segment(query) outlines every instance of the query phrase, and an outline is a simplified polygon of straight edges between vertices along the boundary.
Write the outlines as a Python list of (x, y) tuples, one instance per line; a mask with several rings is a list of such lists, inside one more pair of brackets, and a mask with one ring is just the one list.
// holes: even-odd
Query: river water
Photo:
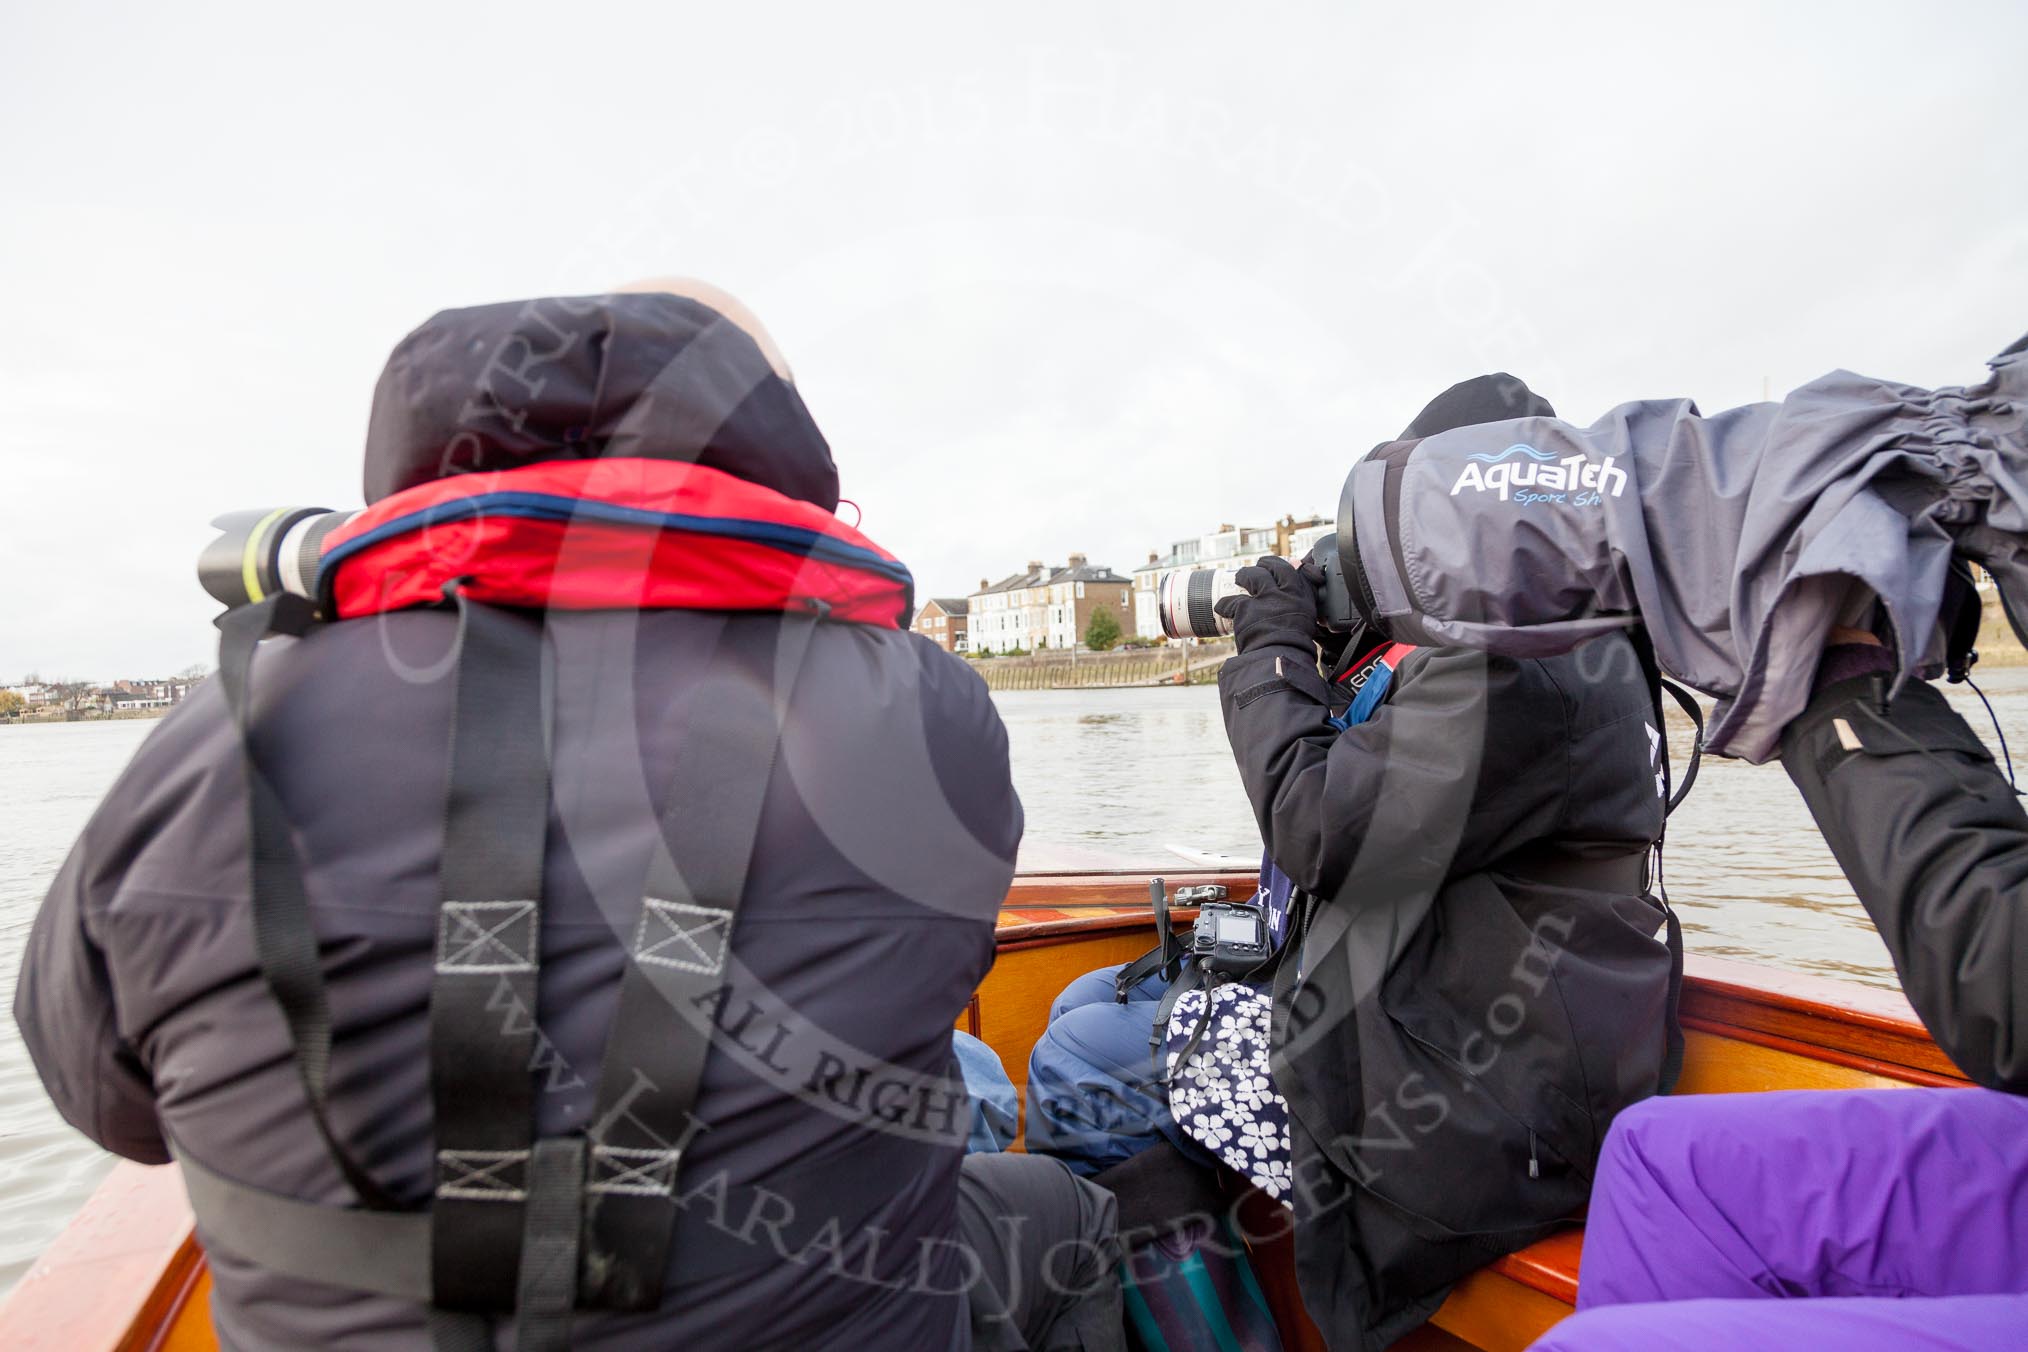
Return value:
[[(1213, 687), (1003, 693), (995, 697), (1009, 734), (1014, 776), (1028, 815), (1020, 866), (1027, 870), (1187, 867), (1170, 846), (1257, 858), (1260, 843), (1227, 748)], [(1666, 878), (1693, 951), (1890, 988), (1896, 985), (1886, 953), (1780, 767), (1707, 760), (1696, 788), (1670, 825)], [(155, 724), (127, 721), (0, 728), (0, 1001), (11, 1007), (19, 955), (39, 901), (97, 800)], [(110, 1167), (111, 1159), (57, 1118), (42, 1093), (11, 1020), (0, 1017), (0, 1293), (10, 1287)], [(1984, 682), (2011, 747), (2028, 747), (2028, 669), (1992, 672)], [(1969, 722), (1991, 741), (1988, 718), (1968, 691), (1946, 688)]]
[(110, 1167), (111, 1159), (58, 1118), (44, 1095), (15, 1028), (11, 1011), (21, 951), (40, 899), (97, 802), (156, 722), (150, 719), (0, 728), (0, 1002), (7, 1012), (0, 1016), (0, 1292), (9, 1288)]

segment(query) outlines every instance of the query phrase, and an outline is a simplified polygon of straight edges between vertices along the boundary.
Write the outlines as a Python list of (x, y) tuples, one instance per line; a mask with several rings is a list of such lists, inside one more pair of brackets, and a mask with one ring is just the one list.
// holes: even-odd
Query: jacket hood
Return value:
[(1555, 417), (1551, 403), (1531, 390), (1524, 381), (1503, 371), (1475, 377), (1454, 385), (1432, 400), (1404, 430), (1399, 440), (1415, 440), (1467, 426), (1532, 417)]
[(441, 311), (396, 346), (376, 387), (366, 443), (363, 492), (369, 504), (417, 485), (459, 474), (507, 470), (540, 461), (635, 457), (702, 464), (832, 512), (840, 489), (829, 447), (792, 384), (776, 375), (750, 336), (699, 301), (659, 292), (537, 299)]

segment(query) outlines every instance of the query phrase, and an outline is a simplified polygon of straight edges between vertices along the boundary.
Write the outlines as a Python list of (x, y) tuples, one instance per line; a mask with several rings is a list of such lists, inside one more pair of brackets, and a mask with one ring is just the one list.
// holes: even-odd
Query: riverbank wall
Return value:
[(1024, 657), (994, 657), (974, 660), (972, 664), (993, 691), (1151, 687), (1183, 684), (1187, 655), (1189, 685), (1215, 683), (1219, 669), (1235, 652), (1230, 640), (1187, 648), (1174, 644), (1156, 648), (1119, 650), (1102, 653), (1069, 653), (1043, 652)]
[(157, 719), (170, 712), (169, 707), (109, 711), (88, 711), (69, 716), (59, 713), (27, 713), (17, 716), (0, 717), (0, 728), (19, 726), (37, 726), (75, 722), (119, 721)]

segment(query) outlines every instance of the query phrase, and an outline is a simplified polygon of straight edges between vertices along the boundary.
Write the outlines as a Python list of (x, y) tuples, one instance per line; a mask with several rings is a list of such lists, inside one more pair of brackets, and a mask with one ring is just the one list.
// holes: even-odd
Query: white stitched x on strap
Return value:
[(680, 1148), (661, 1149), (617, 1147), (593, 1145), (591, 1155), (592, 1162), (591, 1177), (586, 1185), (587, 1191), (595, 1193), (653, 1196), (668, 1196), (673, 1193), (681, 1154)]
[(534, 970), (537, 935), (536, 901), (443, 902), (439, 910), (439, 929), (435, 967), (438, 972), (503, 973)]
[(526, 1198), (525, 1179), (529, 1150), (447, 1150), (437, 1152), (442, 1180), (437, 1190), (438, 1197), (491, 1201), (521, 1201)]
[(634, 956), (639, 962), (716, 976), (724, 967), (730, 932), (731, 911), (686, 902), (665, 900), (645, 897), (634, 945)]

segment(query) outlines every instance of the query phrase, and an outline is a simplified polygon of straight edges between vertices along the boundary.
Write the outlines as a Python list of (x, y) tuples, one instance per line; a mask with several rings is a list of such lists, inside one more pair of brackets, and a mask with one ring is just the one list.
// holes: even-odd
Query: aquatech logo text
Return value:
[(1449, 494), (1456, 496), (1467, 489), (1496, 492), (1501, 501), (1556, 503), (1581, 506), (1597, 504), (1606, 496), (1621, 497), (1628, 480), (1625, 470), (1617, 468), (1611, 455), (1596, 463), (1579, 453), (1559, 460), (1553, 455), (1519, 442), (1496, 454), (1472, 454)]

